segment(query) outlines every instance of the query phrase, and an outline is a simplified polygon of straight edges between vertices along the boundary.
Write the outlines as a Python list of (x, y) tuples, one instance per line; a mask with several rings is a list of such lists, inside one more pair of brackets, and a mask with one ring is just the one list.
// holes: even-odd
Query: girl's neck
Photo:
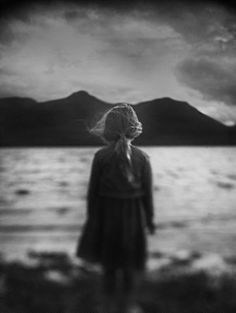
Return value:
[[(132, 139), (130, 139), (126, 138), (127, 145), (130, 147), (132, 144)], [(114, 145), (118, 142), (116, 141), (112, 141), (108, 144), (110, 145)]]

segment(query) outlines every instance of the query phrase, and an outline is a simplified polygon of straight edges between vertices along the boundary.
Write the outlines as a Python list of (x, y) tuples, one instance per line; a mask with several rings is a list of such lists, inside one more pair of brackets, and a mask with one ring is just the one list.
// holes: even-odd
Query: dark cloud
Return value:
[(205, 1), (193, 0), (169, 0), (167, 1), (155, 0), (96, 0), (34, 0), (0, 0), (0, 16), (10, 16), (14, 15), (22, 18), (26, 17), (28, 8), (31, 8), (37, 5), (42, 5), (48, 7), (59, 5), (65, 5), (72, 4), (81, 6), (96, 6), (102, 8), (112, 8), (118, 10), (126, 10), (147, 7), (153, 7), (162, 10), (173, 11), (173, 8), (180, 7), (192, 6), (204, 4), (218, 4), (232, 10), (236, 8), (235, 1), (231, 0), (209, 0)]
[[(211, 8), (214, 5), (219, 5), (227, 9), (232, 12), (234, 11), (234, 3), (230, 1), (216, 0), (198, 1), (200, 0), (171, 0), (167, 1), (157, 0), (75, 0), (23, 0), (19, 1), (13, 0), (0, 0), (0, 35), (3, 40), (10, 34), (5, 33), (5, 23), (10, 19), (17, 19), (30, 22), (32, 14), (38, 11), (43, 10), (49, 11), (59, 7), (68, 8), (64, 16), (67, 21), (76, 21), (84, 12), (80, 13), (76, 8), (78, 6), (87, 8), (92, 7), (100, 9), (117, 11), (118, 12), (124, 12), (137, 11), (142, 12), (147, 11), (150, 19), (158, 20), (168, 22), (178, 31), (186, 36), (188, 40), (197, 40), (197, 38), (203, 38), (207, 33), (205, 28), (209, 26), (209, 22), (213, 22), (215, 14), (206, 8)], [(235, 28), (232, 30), (232, 21), (230, 21), (228, 26), (232, 32), (236, 32)], [(107, 12), (108, 16), (111, 12)]]
[(184, 61), (178, 66), (177, 71), (177, 76), (179, 80), (187, 86), (193, 89), (198, 91), (208, 100), (221, 101), (230, 105), (236, 105), (236, 64), (227, 64), (227, 61), (222, 64), (217, 63), (216, 61), (212, 61), (208, 59), (189, 59)]

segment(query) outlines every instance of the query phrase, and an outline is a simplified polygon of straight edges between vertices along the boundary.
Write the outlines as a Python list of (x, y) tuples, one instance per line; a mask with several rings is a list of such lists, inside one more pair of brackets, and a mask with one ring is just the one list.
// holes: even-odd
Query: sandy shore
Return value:
[[(94, 267), (83, 264), (63, 253), (40, 253), (31, 251), (23, 261), (7, 261), (2, 258), (0, 262), (0, 313), (100, 313), (99, 308), (101, 304), (101, 272), (99, 267)], [(142, 280), (137, 297), (137, 301), (145, 313), (236, 313), (236, 257), (226, 259), (214, 254), (202, 254), (195, 252), (182, 251), (174, 255), (166, 255), (158, 252), (150, 256), (146, 273)]]

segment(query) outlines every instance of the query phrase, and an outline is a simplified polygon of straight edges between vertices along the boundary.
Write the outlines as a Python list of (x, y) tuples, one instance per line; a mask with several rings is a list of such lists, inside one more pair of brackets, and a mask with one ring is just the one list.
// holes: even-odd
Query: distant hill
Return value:
[(140, 140), (147, 141), (151, 144), (170, 145), (222, 145), (229, 144), (228, 132), (228, 127), (223, 124), (204, 114), (199, 111), (185, 102), (177, 101), (170, 98), (163, 98), (139, 103), (136, 108), (136, 111), (145, 126), (143, 136)]
[(229, 141), (231, 145), (236, 145), (236, 126), (230, 126), (229, 125), (228, 130)]
[(31, 99), (25, 98), (8, 98), (0, 99), (0, 144), (3, 146), (58, 146), (91, 145), (98, 144), (101, 142), (89, 133), (87, 129), (99, 115), (111, 107), (111, 105), (96, 98), (84, 91), (80, 91), (65, 98), (46, 102), (37, 102)]
[[(91, 95), (85, 91), (79, 91), (65, 98), (44, 102), (38, 102), (32, 99), (15, 97), (0, 99), (0, 146), (80, 146), (97, 145), (101, 144), (101, 140), (93, 136), (88, 132), (88, 128), (101, 116), (103, 112), (112, 107), (113, 104), (105, 102)], [(236, 144), (236, 134), (235, 127), (228, 127), (202, 113), (187, 103), (178, 101), (168, 98), (163, 98), (139, 103), (133, 106), (144, 126), (144, 132), (135, 142), (140, 145), (221, 145)]]

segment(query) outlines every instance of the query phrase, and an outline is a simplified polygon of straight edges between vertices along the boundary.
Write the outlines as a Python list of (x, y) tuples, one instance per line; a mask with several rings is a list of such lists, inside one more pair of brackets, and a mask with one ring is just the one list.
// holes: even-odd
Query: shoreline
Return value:
[[(97, 266), (92, 266), (70, 257), (67, 253), (43, 252), (38, 252), (31, 250), (24, 260), (7, 261), (1, 256), (0, 263), (0, 313), (100, 313), (99, 308), (102, 296), (101, 291), (101, 269)], [(180, 251), (174, 255), (157, 252), (153, 253), (148, 260), (146, 272), (142, 280), (137, 296), (137, 300), (145, 313), (197, 313), (201, 312), (208, 313), (233, 313), (236, 309), (236, 257), (225, 258), (215, 254), (202, 254), (195, 251)]]

